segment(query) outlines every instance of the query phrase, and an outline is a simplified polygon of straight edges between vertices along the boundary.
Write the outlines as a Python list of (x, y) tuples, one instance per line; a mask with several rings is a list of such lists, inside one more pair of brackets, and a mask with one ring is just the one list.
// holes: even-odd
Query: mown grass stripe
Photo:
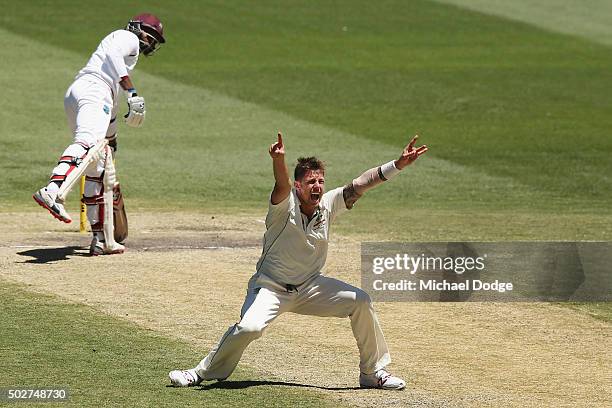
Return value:
[(612, 46), (612, 3), (606, 0), (515, 0), (511, 1), (497, 0), (433, 0), (440, 3), (453, 4), (471, 10), (497, 16), (529, 24), (539, 28), (559, 33), (578, 36), (600, 44)]

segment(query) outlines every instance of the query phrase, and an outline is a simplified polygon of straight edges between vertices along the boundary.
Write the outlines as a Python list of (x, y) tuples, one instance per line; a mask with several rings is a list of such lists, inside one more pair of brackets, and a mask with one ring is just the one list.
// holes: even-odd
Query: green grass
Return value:
[[(2, 180), (0, 199), (20, 207), (34, 187), (42, 183), (68, 138), (61, 109), (62, 93), (101, 37), (113, 27), (124, 25), (124, 17), (146, 8), (161, 15), (165, 23), (169, 43), (152, 59), (140, 61), (134, 79), (149, 102), (147, 125), (138, 132), (122, 128), (119, 168), (129, 197), (137, 206), (179, 208), (264, 207), (272, 179), (266, 149), (279, 127), (287, 132), (289, 155), (316, 153), (328, 160), (330, 185), (344, 183), (367, 167), (394, 157), (411, 134), (419, 131), (431, 149), (418, 170), (365, 199), (361, 207), (399, 211), (405, 208), (494, 211), (510, 209), (528, 214), (535, 208), (546, 211), (610, 213), (612, 160), (611, 118), (612, 56), (608, 48), (576, 38), (545, 32), (526, 25), (427, 1), (341, 2), (258, 2), (257, 8), (246, 2), (181, 2), (172, 4), (113, 1), (89, 4), (85, 14), (77, 1), (16, 3), (0, 1), (3, 11), (0, 26), (35, 41), (24, 47), (25, 38), (3, 40), (4, 57), (17, 66), (15, 72), (3, 71), (2, 85), (11, 95), (2, 102), (1, 169), (9, 178)], [(152, 180), (158, 188), (147, 188)]]
[(612, 322), (612, 302), (601, 302), (597, 303), (565, 303), (561, 306), (572, 308), (578, 310), (587, 314), (594, 318), (604, 321), (608, 322)]
[(87, 407), (124, 406), (129, 407), (192, 406), (244, 406), (246, 400), (253, 406), (328, 406), (322, 395), (299, 386), (282, 386), (264, 383), (274, 378), (257, 378), (253, 373), (241, 368), (230, 379), (229, 388), (181, 389), (168, 387), (167, 373), (170, 369), (193, 364), (203, 352), (194, 350), (184, 343), (169, 339), (124, 321), (99, 313), (91, 308), (70, 303), (51, 296), (30, 293), (15, 285), (0, 281), (0, 325), (2, 329), (0, 348), (3, 362), (0, 374), (0, 387), (43, 387), (60, 386), (69, 388), (70, 400), (60, 406)]
[(434, 0), (443, 3), (452, 4), (480, 12), (520, 21), (548, 30), (585, 38), (589, 40), (610, 46), (612, 42), (612, 31), (610, 27), (612, 20), (612, 3), (606, 0), (514, 0), (510, 2), (503, 0)]

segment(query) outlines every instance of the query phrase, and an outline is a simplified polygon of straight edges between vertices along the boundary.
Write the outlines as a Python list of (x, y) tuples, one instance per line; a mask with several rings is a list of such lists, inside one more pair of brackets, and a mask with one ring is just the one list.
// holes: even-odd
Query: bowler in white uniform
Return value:
[(350, 318), (352, 329), (360, 354), (360, 387), (402, 390), (406, 382), (384, 370), (391, 360), (389, 351), (370, 299), (366, 292), (347, 283), (321, 274), (327, 255), (330, 226), (337, 216), (348, 209), (369, 189), (395, 176), (427, 150), (426, 146), (415, 148), (416, 136), (406, 147), (398, 159), (368, 170), (348, 184), (325, 193), (325, 171), (323, 163), (314, 157), (300, 158), (294, 172), (295, 182), (291, 183), (285, 161), (285, 150), (280, 132), (277, 142), (270, 146), (269, 153), (272, 158), (275, 183), (270, 199), (262, 254), (257, 264), (256, 272), (249, 281), (247, 295), (242, 308), (240, 321), (229, 328), (218, 343), (194, 369), (170, 371), (169, 375), (172, 385), (181, 387), (197, 385), (205, 380), (223, 380), (231, 375), (247, 346), (262, 335), (269, 324), (282, 313), (287, 312), (326, 317)]

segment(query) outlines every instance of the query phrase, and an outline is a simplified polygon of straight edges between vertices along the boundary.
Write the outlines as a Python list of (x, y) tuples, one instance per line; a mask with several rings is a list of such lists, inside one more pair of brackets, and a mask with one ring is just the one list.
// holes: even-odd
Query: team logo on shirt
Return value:
[(109, 114), (110, 113), (110, 109), (108, 105), (104, 105), (103, 110), (106, 114)]
[(324, 225), (325, 221), (323, 217), (322, 211), (319, 210), (318, 215), (317, 213), (316, 218), (312, 228), (315, 229), (317, 229)]

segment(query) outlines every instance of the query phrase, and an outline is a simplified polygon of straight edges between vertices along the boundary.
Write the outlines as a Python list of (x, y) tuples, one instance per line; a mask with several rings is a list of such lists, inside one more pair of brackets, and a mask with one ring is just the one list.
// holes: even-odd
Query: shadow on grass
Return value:
[(360, 390), (360, 387), (327, 387), (305, 384), (288, 382), (278, 381), (259, 381), (253, 380), (233, 381), (229, 381), (225, 381), (215, 382), (210, 384), (202, 385), (198, 388), (201, 390), (220, 389), (243, 389), (260, 386), (284, 386), (295, 387), (310, 388), (335, 391), (348, 390)]
[(34, 249), (20, 252), (16, 254), (23, 256), (35, 258), (17, 263), (26, 263), (45, 264), (50, 262), (68, 260), (70, 256), (87, 256), (87, 252), (77, 252), (77, 250), (83, 250), (84, 248), (80, 246), (67, 246), (69, 247), (47, 248)]

